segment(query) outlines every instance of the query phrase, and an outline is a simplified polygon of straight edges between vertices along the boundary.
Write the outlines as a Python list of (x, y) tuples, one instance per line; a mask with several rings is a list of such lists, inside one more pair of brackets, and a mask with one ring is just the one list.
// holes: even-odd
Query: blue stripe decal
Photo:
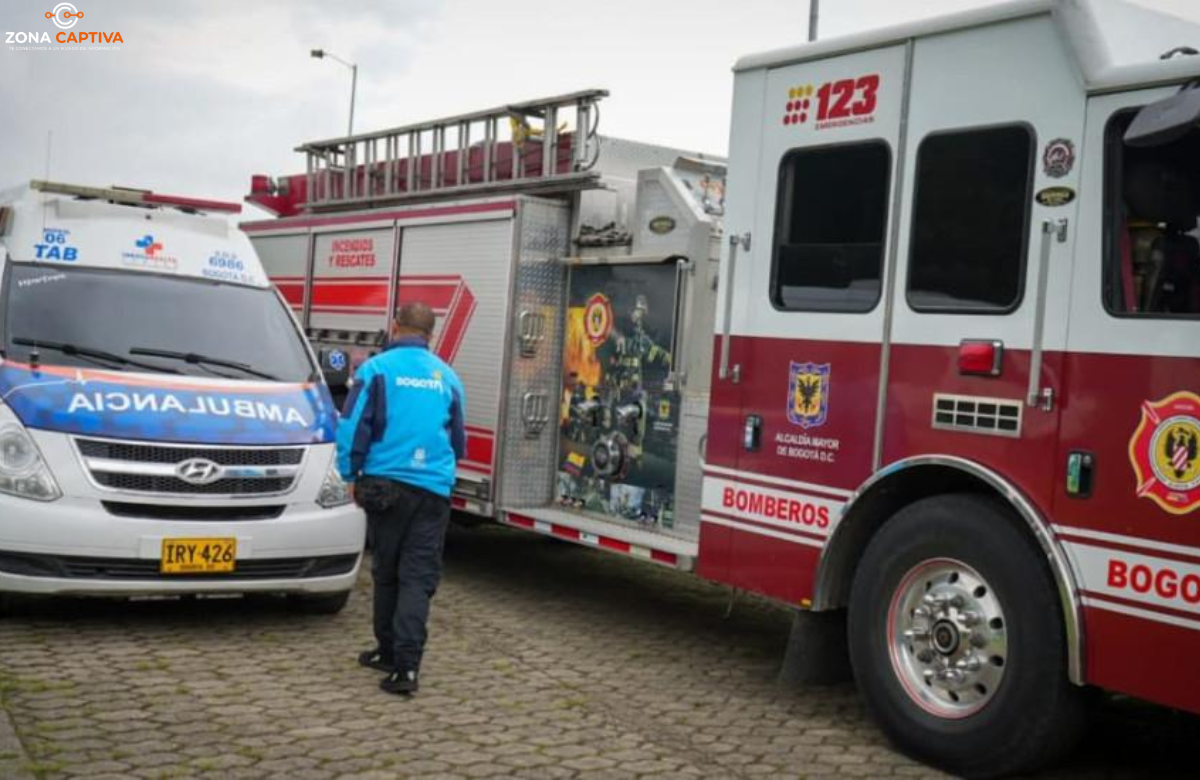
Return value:
[(186, 384), (183, 378), (141, 375), (137, 382), (122, 382), (115, 374), (60, 368), (37, 371), (11, 364), (0, 365), (0, 399), (30, 428), (56, 432), (117, 438), (188, 443), (253, 445), (312, 444), (334, 441), (337, 411), (325, 384), (268, 386), (251, 390), (237, 384)]

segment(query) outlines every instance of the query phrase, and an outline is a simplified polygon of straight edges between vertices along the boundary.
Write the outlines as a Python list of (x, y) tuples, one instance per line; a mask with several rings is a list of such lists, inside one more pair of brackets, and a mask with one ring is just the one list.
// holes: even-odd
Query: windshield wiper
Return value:
[(11, 341), (16, 345), (31, 347), (35, 349), (50, 349), (71, 357), (76, 357), (88, 359), (94, 362), (105, 361), (114, 364), (139, 368), (165, 373), (177, 374), (182, 373), (177, 370), (163, 366), (135, 361), (114, 352), (62, 342), (42, 340), (23, 337), (14, 337)]
[(259, 371), (244, 363), (195, 353), (135, 347), (129, 350), (130, 354), (181, 360), (187, 363), (197, 365), (204, 364), (229, 368), (241, 371), (247, 374), (271, 381), (282, 381), (277, 377), (268, 373)]

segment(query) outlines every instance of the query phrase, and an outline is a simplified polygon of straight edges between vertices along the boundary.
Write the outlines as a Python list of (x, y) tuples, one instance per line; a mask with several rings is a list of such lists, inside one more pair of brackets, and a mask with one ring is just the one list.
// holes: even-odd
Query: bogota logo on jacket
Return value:
[(1189, 392), (1178, 392), (1158, 402), (1145, 401), (1141, 409), (1141, 420), (1130, 441), (1129, 452), (1137, 482), (1136, 492), (1139, 497), (1150, 498), (1164, 510), (1173, 514), (1187, 514), (1200, 507), (1200, 396)]

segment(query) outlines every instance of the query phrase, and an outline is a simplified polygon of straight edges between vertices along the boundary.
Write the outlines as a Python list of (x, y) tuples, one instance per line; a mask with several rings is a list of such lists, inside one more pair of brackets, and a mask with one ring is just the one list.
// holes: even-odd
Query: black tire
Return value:
[[(1064, 620), (1052, 574), (1035, 541), (1008, 508), (987, 496), (956, 494), (921, 500), (901, 510), (885, 524), (870, 543), (858, 567), (851, 592), (848, 627), (851, 662), (869, 712), (893, 743), (907, 754), (952, 773), (967, 777), (993, 777), (1031, 770), (1059, 759), (1075, 746), (1085, 727), (1084, 691), (1067, 680)], [(919, 667), (920, 656), (901, 643), (894, 654), (888, 615), (896, 599), (897, 626), (911, 614), (901, 596), (927, 591), (938, 559), (949, 559), (948, 570), (965, 563), (992, 589), (988, 598), (1003, 611), (996, 624), (1005, 631), (1004, 655), (988, 658), (1003, 673), (990, 692), (985, 685), (966, 692), (980, 709), (948, 716), (938, 708), (959, 706), (958, 692), (940, 691), (954, 702), (937, 701), (932, 682), (910, 683), (916, 694), (905, 688), (904, 663)], [(985, 630), (991, 623), (955, 634), (955, 645), (970, 653), (971, 631)], [(949, 574), (933, 591), (944, 595), (958, 581), (958, 574)], [(936, 628), (935, 616), (922, 619), (921, 627)], [(931, 630), (923, 648), (930, 650), (937, 632)], [(925, 696), (926, 705), (918, 704), (917, 695)]]
[(333, 615), (342, 611), (347, 604), (351, 594), (350, 590), (336, 593), (317, 595), (294, 594), (289, 596), (288, 601), (291, 607), (304, 614), (321, 615)]

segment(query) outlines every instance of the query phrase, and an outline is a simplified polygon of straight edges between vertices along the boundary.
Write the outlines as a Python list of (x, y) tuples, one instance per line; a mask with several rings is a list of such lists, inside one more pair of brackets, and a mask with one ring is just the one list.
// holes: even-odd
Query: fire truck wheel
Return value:
[(1071, 749), (1084, 727), (1083, 691), (1067, 681), (1063, 616), (1053, 578), (1036, 543), (1007, 508), (991, 498), (968, 493), (924, 499), (901, 510), (877, 533), (860, 561), (852, 588), (848, 621), (851, 662), (869, 711), (892, 741), (910, 755), (964, 777), (993, 777), (1027, 770), (1051, 762)]

